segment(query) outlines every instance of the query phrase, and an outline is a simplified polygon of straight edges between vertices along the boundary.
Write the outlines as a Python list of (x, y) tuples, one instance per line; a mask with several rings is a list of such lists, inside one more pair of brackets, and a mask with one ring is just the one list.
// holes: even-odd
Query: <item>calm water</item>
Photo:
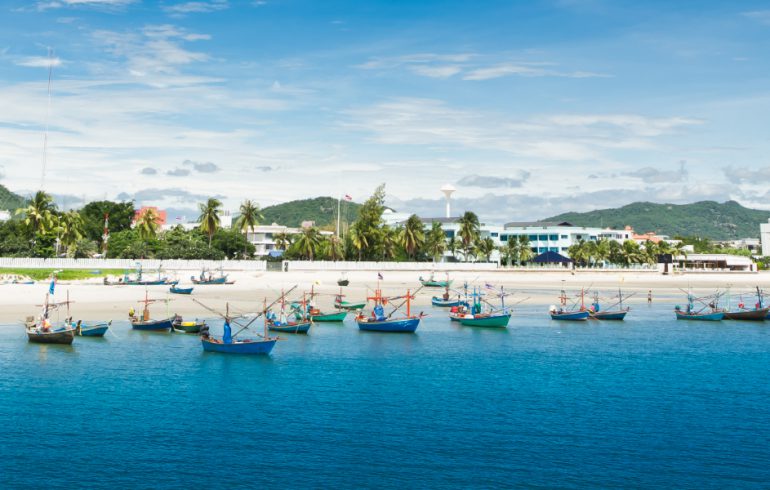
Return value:
[(770, 324), (676, 322), (669, 306), (637, 307), (625, 323), (556, 324), (545, 317), (546, 306), (520, 309), (507, 331), (475, 329), (453, 325), (439, 313), (425, 320), (415, 336), (358, 332), (353, 323), (316, 325), (309, 336), (286, 336), (270, 357), (235, 357), (203, 353), (195, 336), (132, 332), (126, 323), (113, 324), (113, 332), (104, 340), (77, 338), (72, 348), (28, 344), (20, 326), (0, 327), (0, 487), (180, 488), (273, 486), (354, 488), (485, 487), (592, 487), (615, 488), (666, 486), (693, 488), (764, 487), (770, 485)]

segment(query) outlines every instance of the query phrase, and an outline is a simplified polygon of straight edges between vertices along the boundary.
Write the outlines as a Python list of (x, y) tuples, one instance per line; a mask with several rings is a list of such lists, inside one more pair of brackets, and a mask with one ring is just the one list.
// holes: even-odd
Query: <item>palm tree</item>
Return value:
[(139, 236), (145, 241), (155, 237), (158, 233), (160, 216), (155, 208), (145, 208), (138, 217), (135, 225), (138, 230)]
[(424, 225), (417, 215), (414, 214), (409, 217), (400, 233), (401, 243), (409, 258), (414, 260), (417, 253), (423, 246), (425, 241)]
[(477, 252), (486, 262), (490, 262), (491, 254), (494, 252), (495, 248), (494, 240), (490, 237), (486, 237), (479, 240), (476, 244), (476, 248)]
[(449, 251), (453, 259), (456, 258), (456, 253), (459, 247), (459, 246), (458, 242), (455, 236), (453, 235), (447, 242), (446, 246), (448, 251)]
[(521, 263), (529, 261), (533, 256), (534, 254), (531, 247), (528, 235), (520, 235), (518, 238), (518, 265), (521, 265)]
[(474, 212), (466, 211), (458, 221), (459, 227), (458, 233), (461, 239), (462, 247), (464, 251), (465, 260), (467, 261), (473, 246), (479, 237), (480, 231), (480, 225), (478, 217)]
[(426, 238), (426, 242), (425, 246), (426, 250), (431, 256), (434, 262), (440, 257), (442, 256), (447, 248), (446, 236), (444, 231), (440, 222), (434, 221), (430, 230)]
[(399, 243), (400, 231), (385, 225), (380, 229), (379, 236), (379, 241), (382, 247), (382, 259), (395, 259), (397, 251), (397, 246)]
[(215, 234), (221, 223), (219, 215), (222, 205), (221, 201), (215, 198), (209, 198), (206, 203), (199, 204), (199, 207), (201, 214), (198, 218), (201, 231), (207, 233), (209, 238), (209, 247), (210, 249), (213, 236)]
[(657, 244), (648, 239), (649, 240), (645, 240), (644, 249), (642, 253), (642, 258), (645, 263), (652, 265), (657, 263), (657, 257), (659, 252)]
[(292, 241), (291, 242), (292, 237), (288, 234), (284, 232), (280, 232), (273, 235), (273, 239), (276, 249), (285, 251), (291, 245)]
[(321, 236), (317, 228), (313, 227), (303, 228), (295, 243), (298, 251), (303, 258), (308, 258), (308, 260), (313, 261), (315, 253), (317, 250), (321, 242)]
[(236, 223), (237, 228), (244, 232), (248, 239), (248, 231), (253, 231), (254, 227), (258, 225), (260, 220), (264, 219), (259, 206), (255, 201), (249, 200), (245, 200), (240, 206), (240, 215)]
[(51, 196), (43, 191), (37, 191), (26, 208), (20, 208), (16, 210), (15, 214), (25, 214), (24, 222), (30, 229), (35, 236), (43, 234), (53, 226), (52, 217), (56, 209), (56, 207)]
[(610, 241), (607, 237), (602, 237), (596, 242), (595, 253), (595, 260), (598, 262), (602, 262), (603, 267), (608, 260), (610, 256)]
[(641, 250), (639, 245), (636, 241), (628, 239), (623, 242), (621, 251), (622, 263), (627, 266), (634, 263), (638, 263), (642, 262)]
[(84, 237), (84, 222), (78, 211), (70, 210), (59, 217), (59, 229), (61, 242), (68, 250)]
[(610, 263), (615, 264), (623, 264), (624, 261), (623, 256), (623, 250), (622, 246), (618, 241), (612, 240), (609, 244), (609, 252), (608, 259)]
[(329, 237), (327, 246), (329, 258), (333, 261), (341, 260), (345, 257), (343, 243), (338, 236), (334, 235)]
[(356, 221), (351, 226), (348, 233), (354, 248), (358, 251), (358, 261), (361, 261), (363, 251), (367, 249), (369, 245), (369, 238), (362, 226), (360, 221)]
[(570, 257), (576, 264), (580, 265), (585, 266), (588, 261), (588, 251), (585, 240), (580, 239), (578, 242), (572, 245), (568, 248), (568, 252)]

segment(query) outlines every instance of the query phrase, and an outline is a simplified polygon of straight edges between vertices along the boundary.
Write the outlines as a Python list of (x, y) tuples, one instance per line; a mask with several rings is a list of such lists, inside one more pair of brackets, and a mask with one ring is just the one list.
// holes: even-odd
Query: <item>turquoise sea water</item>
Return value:
[(546, 306), (520, 308), (507, 330), (475, 329), (451, 323), (435, 309), (414, 335), (360, 333), (354, 325), (317, 324), (308, 336), (283, 336), (270, 357), (238, 357), (203, 353), (195, 336), (132, 332), (127, 323), (113, 323), (113, 333), (103, 340), (77, 338), (73, 347), (29, 345), (20, 326), (0, 326), (0, 488), (93, 488), (314, 487), (347, 488), (595, 487), (766, 488), (770, 481), (770, 324), (677, 322), (669, 306), (637, 307), (624, 323), (553, 323), (546, 315)]

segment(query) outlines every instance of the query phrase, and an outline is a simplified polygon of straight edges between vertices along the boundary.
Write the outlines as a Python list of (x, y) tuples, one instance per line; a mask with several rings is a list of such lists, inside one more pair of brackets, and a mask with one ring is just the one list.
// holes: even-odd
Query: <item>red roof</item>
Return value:
[(158, 225), (162, 225), (166, 224), (167, 220), (167, 214), (165, 210), (160, 210), (156, 207), (152, 206), (145, 206), (136, 211), (134, 218), (135, 223), (143, 213), (148, 209), (152, 209), (156, 211), (158, 218), (156, 221)]

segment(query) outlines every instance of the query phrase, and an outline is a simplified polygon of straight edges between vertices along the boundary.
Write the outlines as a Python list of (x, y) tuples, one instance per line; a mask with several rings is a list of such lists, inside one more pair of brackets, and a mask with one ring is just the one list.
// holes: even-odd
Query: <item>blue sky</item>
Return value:
[[(767, 128), (770, 117), (770, 9), (766, 2), (630, 2), (593, 0), (509, 1), (402, 1), (216, 0), (151, 2), (138, 0), (4, 1), (0, 24), (0, 183), (25, 194), (41, 186), (44, 127), (50, 125), (44, 189), (70, 201), (127, 198), (185, 212), (210, 195), (220, 196), (233, 211), (247, 197), (264, 206), (307, 196), (349, 194), (361, 202), (380, 183), (386, 183), (389, 204), (401, 211), (437, 216), (443, 212), (439, 187), (446, 182), (457, 186), (455, 211), (474, 210), (487, 222), (542, 218), (564, 211), (603, 208), (641, 200), (681, 203), (707, 199), (734, 199), (747, 206), (769, 209), (770, 151)], [(50, 116), (46, 97), (49, 47), (55, 51)]]

